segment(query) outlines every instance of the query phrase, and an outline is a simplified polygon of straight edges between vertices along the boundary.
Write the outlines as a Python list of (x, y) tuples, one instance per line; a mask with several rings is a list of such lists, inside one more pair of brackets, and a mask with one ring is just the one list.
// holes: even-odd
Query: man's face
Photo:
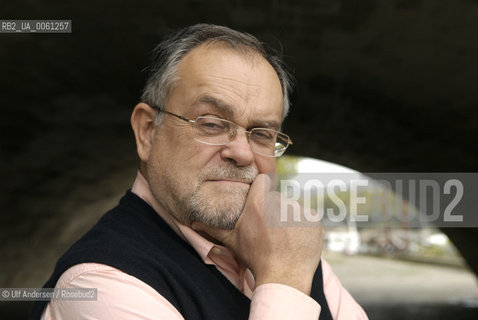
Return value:
[[(147, 176), (153, 194), (163, 208), (184, 224), (200, 221), (216, 228), (227, 229), (233, 228), (243, 209), (250, 185), (258, 173), (275, 172), (275, 158), (262, 156), (252, 152), (245, 133), (239, 130), (235, 138), (228, 145), (218, 146), (207, 145), (194, 140), (191, 124), (164, 113), (161, 125), (155, 129), (152, 148), (147, 163)], [(165, 109), (169, 111), (193, 120), (200, 116), (212, 116), (226, 119), (235, 122), (242, 129), (249, 130), (256, 127), (268, 127), (279, 131), (283, 108), (282, 92), (280, 82), (273, 68), (266, 60), (254, 54), (244, 54), (219, 45), (201, 46), (191, 51), (180, 63), (178, 67), (179, 80), (171, 92)]]

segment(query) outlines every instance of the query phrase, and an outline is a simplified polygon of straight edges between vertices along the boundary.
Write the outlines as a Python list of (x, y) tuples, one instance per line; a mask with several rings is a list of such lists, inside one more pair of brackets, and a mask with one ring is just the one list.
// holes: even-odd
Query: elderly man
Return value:
[(274, 192), (271, 180), (266, 174), (275, 172), (275, 159), (283, 154), (292, 141), (280, 129), (289, 107), (290, 80), (278, 57), (274, 56), (253, 36), (219, 26), (200, 24), (176, 32), (156, 48), (150, 76), (140, 103), (135, 107), (131, 119), (140, 160), (140, 170), (131, 190), (122, 198), (118, 206), (110, 211), (81, 239), (71, 247), (59, 261), (52, 276), (44, 287), (69, 288), (98, 288), (97, 301), (53, 300), (49, 302), (36, 302), (31, 319), (85, 319), (367, 319), (365, 313), (342, 286), (326, 262), (321, 259), (322, 227), (270, 227), (264, 217), (277, 211), (280, 196)]

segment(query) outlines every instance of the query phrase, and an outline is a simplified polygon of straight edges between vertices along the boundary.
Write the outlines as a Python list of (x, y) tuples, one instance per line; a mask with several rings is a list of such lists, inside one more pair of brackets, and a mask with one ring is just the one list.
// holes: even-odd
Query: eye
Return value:
[(199, 117), (196, 121), (194, 126), (204, 134), (213, 135), (217, 134), (221, 134), (229, 131), (229, 123), (224, 120), (218, 118), (210, 117)]
[(276, 134), (272, 131), (267, 130), (263, 129), (253, 129), (251, 133), (251, 138), (257, 141), (268, 142), (275, 140)]

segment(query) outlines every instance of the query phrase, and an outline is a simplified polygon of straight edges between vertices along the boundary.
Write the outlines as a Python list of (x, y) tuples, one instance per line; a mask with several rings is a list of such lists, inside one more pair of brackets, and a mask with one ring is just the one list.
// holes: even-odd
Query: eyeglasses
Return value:
[(257, 154), (269, 157), (279, 157), (283, 155), (289, 145), (293, 144), (289, 136), (281, 132), (266, 128), (254, 128), (249, 131), (239, 129), (237, 124), (227, 120), (210, 116), (201, 116), (193, 120), (188, 119), (182, 116), (160, 109), (156, 106), (152, 107), (159, 112), (165, 113), (192, 124), (192, 133), (195, 140), (202, 143), (210, 145), (226, 145), (234, 139), (238, 130), (243, 131), (246, 135), (252, 151)]

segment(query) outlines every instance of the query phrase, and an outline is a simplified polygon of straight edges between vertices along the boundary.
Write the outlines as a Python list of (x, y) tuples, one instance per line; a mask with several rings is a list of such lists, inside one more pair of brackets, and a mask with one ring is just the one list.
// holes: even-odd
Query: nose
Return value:
[(221, 149), (221, 157), (226, 160), (232, 161), (238, 166), (247, 166), (251, 164), (254, 160), (254, 154), (249, 143), (248, 138), (248, 134), (243, 130), (238, 129), (232, 140)]

